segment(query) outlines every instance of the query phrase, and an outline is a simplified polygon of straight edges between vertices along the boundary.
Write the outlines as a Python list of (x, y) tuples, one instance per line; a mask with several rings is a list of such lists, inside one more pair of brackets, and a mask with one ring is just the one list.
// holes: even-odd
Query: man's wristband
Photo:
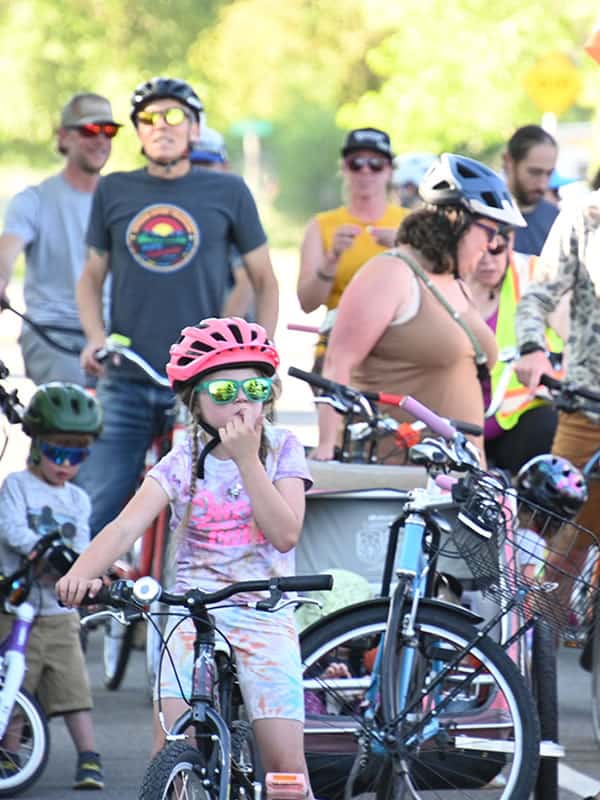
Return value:
[(519, 352), (520, 356), (524, 356), (537, 351), (546, 352), (546, 348), (538, 343), (533, 341), (528, 341), (519, 346)]
[(317, 269), (315, 275), (321, 280), (327, 282), (333, 282), (335, 279), (335, 273), (331, 275), (324, 273), (321, 269)]

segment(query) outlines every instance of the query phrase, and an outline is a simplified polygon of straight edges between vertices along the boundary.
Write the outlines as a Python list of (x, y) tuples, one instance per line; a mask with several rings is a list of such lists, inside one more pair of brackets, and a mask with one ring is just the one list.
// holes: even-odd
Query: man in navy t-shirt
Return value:
[(104, 409), (104, 430), (79, 478), (93, 500), (91, 524), (93, 535), (118, 514), (135, 489), (143, 467), (145, 452), (153, 437), (172, 424), (174, 397), (170, 389), (157, 386), (142, 370), (124, 361), (105, 370), (94, 355), (107, 341), (101, 310), (102, 287), (109, 273), (112, 277), (110, 306), (111, 332), (128, 337), (131, 348), (163, 375), (170, 348), (184, 326), (210, 316), (219, 316), (228, 286), (230, 248), (234, 244), (242, 258), (255, 293), (258, 321), (273, 335), (278, 313), (278, 291), (266, 240), (253, 197), (240, 176), (192, 169), (189, 156), (192, 142), (199, 138), (202, 103), (190, 85), (178, 79), (154, 78), (135, 89), (130, 114), (148, 164), (144, 169), (113, 173), (101, 179), (94, 197), (87, 237), (88, 255), (76, 293), (87, 343), (82, 353), (82, 364), (88, 372), (101, 376), (97, 392)]

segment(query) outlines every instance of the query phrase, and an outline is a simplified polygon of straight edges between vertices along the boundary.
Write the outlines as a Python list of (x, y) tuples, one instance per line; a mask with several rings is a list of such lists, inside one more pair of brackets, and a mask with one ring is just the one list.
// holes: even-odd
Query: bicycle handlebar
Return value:
[[(571, 384), (569, 382), (561, 381), (547, 374), (543, 374), (540, 379), (540, 384), (546, 387), (552, 394), (554, 402), (559, 409), (568, 413), (572, 413), (578, 410), (588, 410), (596, 413), (600, 413), (600, 393), (584, 387), (578, 387)], [(587, 400), (591, 403), (582, 403), (577, 400)]]
[(158, 372), (140, 355), (133, 350), (128, 345), (130, 340), (125, 337), (113, 334), (108, 338), (105, 346), (95, 351), (95, 357), (98, 362), (102, 363), (115, 356), (124, 358), (142, 370), (153, 382), (162, 387), (167, 388), (171, 388), (168, 378)]
[[(107, 586), (103, 586), (93, 598), (87, 596), (83, 598), (82, 605), (102, 604), (122, 608), (132, 604), (144, 605), (158, 599), (167, 606), (182, 606), (192, 610), (196, 607), (213, 605), (240, 593), (269, 591), (277, 594), (293, 591), (306, 591), (329, 590), (333, 588), (333, 577), (328, 574), (313, 574), (315, 575), (276, 577), (266, 579), (237, 582), (214, 592), (208, 592), (198, 589), (191, 589), (179, 594), (167, 593), (155, 579), (142, 578), (135, 582), (118, 580)], [(150, 597), (150, 588), (156, 593)]]
[(450, 441), (454, 441), (459, 431), (477, 436), (481, 435), (482, 431), (481, 427), (476, 425), (443, 418), (411, 396), (405, 395), (397, 395), (384, 392), (362, 392), (345, 385), (337, 383), (315, 373), (305, 371), (291, 366), (288, 370), (289, 375), (300, 379), (344, 401), (353, 405), (361, 398), (365, 398), (369, 401), (400, 407), (412, 416), (426, 424), (434, 433)]

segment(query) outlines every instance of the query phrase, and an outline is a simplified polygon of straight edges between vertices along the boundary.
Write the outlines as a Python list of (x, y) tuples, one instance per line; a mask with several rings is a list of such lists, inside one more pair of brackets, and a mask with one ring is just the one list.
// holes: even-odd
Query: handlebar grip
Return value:
[(329, 574), (313, 574), (315, 575), (298, 576), (294, 576), (282, 578), (278, 581), (279, 588), (283, 591), (304, 591), (331, 590), (333, 587), (333, 576)]
[(103, 585), (96, 594), (91, 598), (87, 593), (81, 601), (81, 606), (96, 605), (105, 605), (119, 608), (123, 608), (131, 603), (133, 582), (125, 580), (117, 580), (108, 585)]
[(542, 385), (549, 389), (559, 391), (562, 387), (562, 382), (554, 377), (547, 374), (542, 374), (540, 378), (540, 385)]
[(464, 434), (476, 436), (481, 436), (483, 433), (483, 428), (478, 425), (459, 420), (451, 419), (450, 422), (457, 430)]
[(325, 391), (332, 392), (338, 390), (338, 384), (323, 377), (316, 373), (308, 372), (292, 366), (288, 370), (288, 374), (292, 377), (296, 377), (318, 388), (324, 389)]
[(436, 434), (448, 440), (454, 440), (457, 432), (455, 428), (446, 420), (439, 416), (430, 409), (412, 397), (406, 395), (402, 405), (403, 409), (416, 418), (423, 422)]

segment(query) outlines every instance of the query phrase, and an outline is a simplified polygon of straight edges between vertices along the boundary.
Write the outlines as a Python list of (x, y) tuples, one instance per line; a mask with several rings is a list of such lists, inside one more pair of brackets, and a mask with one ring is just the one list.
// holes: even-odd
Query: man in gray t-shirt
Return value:
[(111, 141), (118, 131), (119, 125), (113, 121), (109, 100), (96, 94), (75, 94), (63, 109), (58, 134), (58, 150), (66, 159), (64, 169), (36, 186), (31, 186), (18, 193), (9, 203), (0, 240), (0, 296), (4, 295), (19, 254), (25, 250), (26, 266), (24, 293), (27, 316), (46, 331), (50, 337), (70, 353), (52, 347), (32, 328), (24, 323), (20, 341), (27, 375), (37, 384), (55, 380), (83, 384), (85, 377), (80, 365), (78, 352), (84, 343), (75, 296), (75, 287), (85, 261), (85, 237), (93, 195), (100, 173), (111, 153)]
[(158, 77), (139, 86), (133, 94), (131, 118), (148, 164), (145, 169), (114, 173), (100, 179), (94, 199), (87, 238), (88, 256), (77, 290), (81, 320), (87, 339), (81, 362), (90, 373), (101, 376), (97, 395), (104, 409), (104, 429), (88, 461), (82, 466), (80, 481), (92, 499), (91, 527), (93, 535), (116, 516), (135, 489), (143, 467), (145, 453), (153, 437), (172, 424), (174, 397), (169, 388), (157, 386), (142, 370), (124, 361), (105, 370), (95, 357), (106, 342), (106, 333), (101, 314), (101, 291), (107, 277), (111, 275), (110, 332), (129, 338), (131, 348), (163, 376), (171, 344), (178, 340), (181, 329), (206, 317), (220, 316), (230, 277), (230, 247), (235, 245), (246, 268), (256, 296), (257, 320), (273, 335), (278, 313), (278, 291), (266, 240), (253, 197), (241, 177), (190, 167), (190, 143), (199, 139), (202, 103), (191, 86), (182, 80)]

